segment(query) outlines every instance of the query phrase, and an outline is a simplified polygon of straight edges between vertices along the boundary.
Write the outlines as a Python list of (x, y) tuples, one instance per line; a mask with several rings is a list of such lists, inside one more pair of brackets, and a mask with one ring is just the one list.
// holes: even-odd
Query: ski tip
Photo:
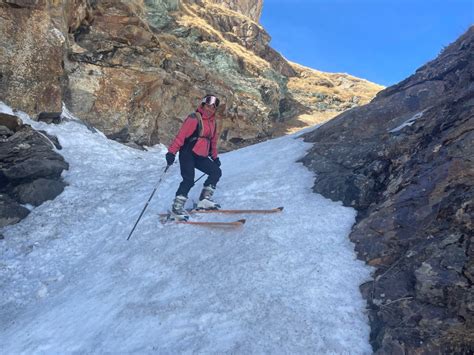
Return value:
[(239, 222), (241, 224), (245, 224), (246, 223), (246, 219), (241, 219), (236, 222)]
[(284, 207), (283, 206), (281, 207), (276, 208), (277, 210), (282, 211), (283, 211)]

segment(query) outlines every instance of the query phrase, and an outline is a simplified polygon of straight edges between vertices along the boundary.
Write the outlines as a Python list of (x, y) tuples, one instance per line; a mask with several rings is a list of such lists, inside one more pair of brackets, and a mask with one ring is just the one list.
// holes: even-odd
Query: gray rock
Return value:
[(42, 3), (37, 0), (5, 0), (4, 2), (7, 4), (14, 5), (12, 6), (23, 8), (33, 8), (40, 7)]
[(55, 136), (49, 134), (45, 131), (41, 130), (37, 131), (39, 132), (45, 136), (46, 136), (56, 149), (61, 150), (62, 148), (61, 144), (59, 142), (58, 138)]
[(4, 194), (0, 194), (0, 227), (4, 227), (4, 226), (17, 223), (28, 215), (30, 211), (27, 208), (23, 207), (11, 198)]
[(64, 190), (65, 184), (63, 181), (52, 180), (40, 178), (28, 183), (19, 185), (14, 188), (13, 193), (18, 197), (18, 201), (23, 204), (30, 204), (34, 206), (37, 206), (48, 200), (52, 200), (60, 194)]
[(25, 125), (12, 136), (8, 138), (7, 142), (0, 146), (0, 175), (15, 185), (27, 181), (31, 181), (38, 178), (59, 178), (63, 170), (68, 169), (68, 164), (64, 161), (63, 157), (52, 150), (51, 141), (33, 130), (28, 126)]
[(4, 169), (0, 169), (0, 171), (9, 181), (22, 180), (31, 180), (43, 177), (60, 177), (62, 171), (68, 168), (68, 164), (62, 160), (56, 159), (48, 159), (47, 157), (40, 155), (33, 155), (25, 160), (17, 163), (9, 168)]
[(14, 132), (11, 131), (8, 127), (4, 126), (0, 126), (0, 136), (7, 137), (12, 136)]
[(57, 124), (61, 123), (62, 119), (61, 118), (61, 112), (42, 112), (38, 115), (37, 120), (37, 121), (44, 122), (50, 124)]
[[(28, 124), (14, 127), (15, 132), (0, 144), (0, 192), (1, 196), (0, 207), (0, 226), (16, 223), (28, 215), (29, 210), (19, 204), (29, 204), (37, 206), (43, 202), (54, 198), (63, 191), (65, 185), (61, 178), (61, 174), (64, 169), (68, 169), (68, 165), (61, 156), (53, 150), (55, 144), (60, 145), (56, 138), (34, 131)], [(8, 117), (9, 123), (17, 121)]]

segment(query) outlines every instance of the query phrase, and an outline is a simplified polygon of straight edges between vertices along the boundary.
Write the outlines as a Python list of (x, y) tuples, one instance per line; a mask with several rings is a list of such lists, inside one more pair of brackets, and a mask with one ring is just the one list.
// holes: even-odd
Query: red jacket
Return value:
[[(207, 157), (210, 155), (212, 159), (216, 159), (218, 154), (217, 149), (217, 142), (218, 138), (215, 117), (215, 115), (207, 116), (200, 106), (197, 110), (202, 115), (202, 131), (195, 144), (193, 150), (195, 154), (203, 157)], [(175, 138), (167, 150), (172, 154), (176, 154), (184, 144), (186, 139), (192, 136), (198, 127), (198, 118), (191, 115), (189, 115), (184, 122)]]

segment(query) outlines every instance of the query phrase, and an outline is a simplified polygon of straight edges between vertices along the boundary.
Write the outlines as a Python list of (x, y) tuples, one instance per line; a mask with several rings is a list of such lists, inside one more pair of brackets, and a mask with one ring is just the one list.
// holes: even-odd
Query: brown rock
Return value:
[(0, 6), (0, 35), (3, 39), (0, 43), (0, 70), (2, 74), (0, 82), (0, 97), (11, 106), (25, 111), (31, 115), (44, 111), (61, 111), (62, 91), (62, 83), (64, 76), (63, 65), (62, 65), (65, 42), (65, 37), (60, 28), (55, 26), (51, 13), (47, 11), (43, 1), (15, 1), (15, 6)]
[(4, 113), (0, 113), (0, 125), (6, 127), (14, 132), (18, 131), (22, 126), (23, 125), (22, 121), (18, 117)]
[[(288, 126), (302, 127), (301, 121), (290, 119), (303, 113), (311, 113), (317, 107), (294, 99), (287, 86), (288, 77), (297, 77), (297, 70), (269, 45), (270, 37), (258, 23), (263, 1), (176, 1), (140, 2), (100, 0), (96, 1), (75, 0), (61, 3), (46, 0), (36, 2), (18, 1), (13, 5), (0, 6), (0, 36), (5, 39), (0, 45), (0, 95), (7, 104), (35, 116), (41, 112), (60, 112), (64, 101), (69, 110), (79, 118), (110, 136), (126, 131), (128, 141), (141, 145), (168, 144), (184, 117), (195, 109), (200, 97), (208, 93), (214, 93), (222, 98), (221, 125), (221, 149), (226, 150), (253, 143), (284, 133)], [(318, 108), (319, 112), (330, 110), (335, 107), (341, 110), (357, 105), (352, 97), (372, 96), (378, 91), (360, 84), (351, 96), (329, 95), (327, 100), (332, 103), (326, 108)]]

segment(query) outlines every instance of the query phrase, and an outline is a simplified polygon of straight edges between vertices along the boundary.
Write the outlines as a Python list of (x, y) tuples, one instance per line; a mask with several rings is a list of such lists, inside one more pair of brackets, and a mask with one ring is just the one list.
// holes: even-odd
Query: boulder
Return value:
[(38, 115), (37, 120), (37, 121), (44, 122), (49, 124), (54, 123), (54, 124), (58, 124), (62, 121), (61, 116), (62, 112), (42, 112)]
[(4, 126), (0, 126), (0, 132), (6, 131), (0, 149), (0, 226), (16, 223), (28, 215), (29, 210), (21, 206), (21, 204), (39, 205), (45, 201), (53, 199), (63, 191), (65, 185), (61, 177), (62, 171), (68, 168), (68, 164), (64, 161), (63, 157), (54, 151), (55, 146), (53, 142), (56, 138), (35, 131), (28, 125), (15, 126), (15, 133)]
[(30, 212), (28, 209), (22, 206), (17, 202), (10, 198), (8, 195), (0, 193), (0, 227), (3, 227), (7, 225), (17, 223), (28, 215)]
[(13, 134), (0, 148), (0, 158), (1, 164), (0, 171), (0, 175), (7, 179), (10, 183), (17, 184), (27, 181), (31, 181), (38, 178), (51, 178), (55, 179), (59, 178), (63, 170), (68, 169), (68, 164), (64, 161), (63, 157), (52, 150), (51, 142), (46, 138), (36, 132), (28, 126)]
[(0, 137), (5, 139), (9, 137), (15, 133), (8, 128), (8, 127), (0, 125)]
[(31, 182), (23, 184), (16, 186), (13, 190), (14, 195), (18, 197), (18, 201), (22, 204), (29, 204), (34, 206), (38, 206), (44, 202), (48, 200), (52, 200), (60, 194), (64, 190), (65, 184), (63, 181), (54, 180), (48, 179), (40, 178)]
[(16, 132), (23, 125), (22, 121), (18, 117), (4, 113), (0, 112), (0, 126), (3, 126), (14, 132)]

